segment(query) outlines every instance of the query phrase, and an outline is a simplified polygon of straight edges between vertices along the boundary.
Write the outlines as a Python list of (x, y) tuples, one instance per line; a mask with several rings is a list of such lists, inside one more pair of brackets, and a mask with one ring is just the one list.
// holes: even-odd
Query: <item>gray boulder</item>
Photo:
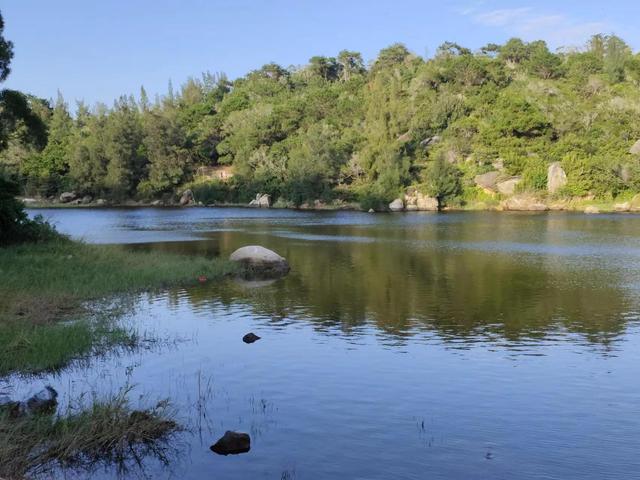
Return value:
[(631, 148), (630, 147), (629, 153), (636, 155), (640, 155), (640, 140), (637, 140)]
[(230, 260), (237, 263), (241, 266), (241, 274), (246, 278), (276, 278), (285, 275), (289, 272), (290, 267), (286, 259), (274, 252), (261, 246), (246, 246), (238, 249), (231, 254)]
[(151, 206), (158, 207), (163, 206), (164, 204), (162, 200), (155, 200), (150, 203)]
[(96, 203), (96, 206), (105, 206), (109, 203), (104, 199), (97, 199), (95, 203)]
[(82, 197), (81, 202), (81, 203), (87, 205), (85, 204), (90, 204), (92, 200), (92, 198), (90, 195), (86, 195)]
[(560, 162), (554, 162), (549, 165), (548, 169), (547, 188), (550, 193), (554, 193), (556, 192), (567, 184), (567, 177), (565, 172), (561, 166)]
[(224, 455), (245, 453), (250, 450), (250, 436), (246, 433), (226, 431), (224, 435), (213, 445), (209, 448), (214, 452), (220, 455)]
[(501, 172), (495, 171), (491, 171), (486, 173), (478, 175), (473, 179), (476, 185), (486, 190), (489, 190), (493, 192), (497, 191), (497, 182)]
[(270, 208), (271, 204), (271, 199), (270, 195), (258, 193), (255, 199), (250, 202), (249, 205), (250, 207), (265, 208)]
[(496, 185), (498, 192), (503, 195), (513, 195), (517, 186), (521, 181), (521, 177), (512, 177), (512, 178), (499, 182)]
[(404, 210), (404, 204), (402, 200), (403, 199), (397, 199), (393, 200), (388, 206), (390, 210), (395, 212)]
[(181, 206), (185, 206), (193, 203), (194, 202), (194, 198), (192, 190), (188, 189), (182, 193), (182, 194), (179, 202)]
[(77, 194), (74, 192), (63, 192), (59, 197), (60, 202), (64, 203), (68, 203), (73, 201), (77, 199)]

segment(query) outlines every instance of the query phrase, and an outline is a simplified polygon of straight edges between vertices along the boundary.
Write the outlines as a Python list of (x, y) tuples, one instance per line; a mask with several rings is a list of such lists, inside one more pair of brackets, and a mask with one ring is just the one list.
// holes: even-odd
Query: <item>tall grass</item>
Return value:
[(46, 473), (61, 468), (83, 469), (87, 474), (97, 466), (116, 465), (123, 474), (133, 466), (141, 466), (145, 457), (151, 457), (166, 462), (170, 451), (168, 441), (172, 432), (179, 428), (171, 418), (168, 401), (161, 401), (154, 408), (143, 410), (132, 410), (128, 398), (131, 388), (127, 386), (115, 394), (104, 399), (93, 398), (88, 406), (78, 405), (60, 416), (40, 415), (14, 419), (7, 412), (0, 412), (0, 478), (23, 478), (30, 474)]

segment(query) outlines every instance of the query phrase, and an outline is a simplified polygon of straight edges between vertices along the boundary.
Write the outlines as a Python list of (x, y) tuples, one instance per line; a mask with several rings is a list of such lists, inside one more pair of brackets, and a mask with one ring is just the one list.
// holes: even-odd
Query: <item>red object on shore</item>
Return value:
[(202, 275), (198, 277), (198, 281), (201, 283), (203, 283), (207, 282), (207, 277)]

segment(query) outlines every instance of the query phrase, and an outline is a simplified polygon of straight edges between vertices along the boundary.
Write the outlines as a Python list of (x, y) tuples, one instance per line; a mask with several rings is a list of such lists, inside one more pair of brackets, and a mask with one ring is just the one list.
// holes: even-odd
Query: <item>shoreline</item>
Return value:
[(256, 210), (288, 210), (295, 211), (324, 212), (347, 211), (378, 214), (425, 213), (470, 212), (513, 212), (532, 213), (559, 212), (597, 214), (607, 214), (640, 213), (640, 206), (620, 208), (621, 203), (577, 200), (573, 199), (548, 203), (542, 201), (529, 208), (525, 206), (514, 208), (508, 208), (501, 204), (489, 205), (482, 201), (471, 203), (461, 206), (453, 206), (445, 207), (439, 210), (404, 210), (395, 211), (388, 209), (369, 212), (354, 204), (324, 204), (320, 207), (311, 206), (301, 207), (281, 206), (259, 207), (236, 203), (198, 204), (183, 205), (175, 204), (160, 204), (153, 202), (138, 202), (132, 201), (104, 204), (91, 203), (87, 204), (74, 204), (55, 202), (26, 202), (22, 198), (25, 208), (33, 210), (48, 209), (105, 209), (114, 208), (118, 209), (137, 208), (162, 209), (215, 208), (236, 208)]

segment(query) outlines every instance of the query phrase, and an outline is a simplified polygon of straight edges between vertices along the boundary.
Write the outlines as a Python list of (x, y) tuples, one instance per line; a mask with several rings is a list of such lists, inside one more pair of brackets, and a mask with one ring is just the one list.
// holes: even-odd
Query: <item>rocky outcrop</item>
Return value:
[(252, 332), (248, 333), (249, 334), (244, 335), (242, 339), (244, 343), (249, 344), (251, 344), (257, 341), (261, 338)]
[(59, 201), (62, 203), (68, 203), (73, 201), (77, 199), (77, 194), (74, 192), (63, 192), (59, 197)]
[(630, 148), (629, 152), (630, 154), (639, 155), (640, 155), (640, 140), (639, 140), (634, 143), (634, 145)]
[(631, 207), (630, 202), (622, 202), (624, 203), (620, 203), (614, 204), (614, 210), (617, 212), (626, 212), (630, 211)]
[(427, 147), (439, 143), (441, 139), (441, 137), (437, 135), (423, 139), (419, 144), (423, 147)]
[(180, 206), (186, 206), (191, 204), (194, 203), (194, 196), (192, 190), (188, 189), (183, 192), (179, 201)]
[(261, 193), (257, 194), (255, 199), (250, 202), (249, 205), (250, 207), (265, 208), (270, 208), (271, 204), (271, 199), (270, 195), (266, 194), (259, 194)]
[(250, 436), (246, 433), (226, 431), (224, 435), (213, 445), (209, 448), (214, 452), (220, 455), (224, 455), (245, 453), (250, 450)]
[(81, 202), (82, 204), (86, 205), (91, 203), (93, 199), (90, 195), (86, 195), (82, 197)]
[(108, 202), (104, 199), (99, 199), (95, 201), (96, 206), (104, 206), (108, 205)]
[(160, 207), (164, 205), (164, 202), (161, 200), (155, 200), (151, 202), (150, 205), (154, 207)]
[(508, 211), (545, 211), (549, 209), (548, 206), (543, 203), (538, 199), (533, 196), (525, 194), (520, 195), (515, 195), (505, 200), (501, 204), (501, 209)]
[(238, 249), (231, 254), (230, 260), (237, 263), (241, 266), (241, 275), (245, 278), (250, 279), (257, 278), (261, 279), (268, 278), (276, 278), (285, 275), (289, 272), (290, 268), (286, 259), (274, 252), (261, 246), (246, 246)]
[(430, 197), (421, 193), (416, 190), (411, 190), (404, 195), (404, 201), (405, 207), (407, 211), (437, 211), (439, 206), (438, 201), (435, 197)]
[(402, 200), (403, 199), (398, 198), (394, 200), (388, 205), (389, 210), (396, 212), (403, 211), (404, 209), (404, 204)]
[(500, 172), (496, 171), (492, 171), (482, 174), (478, 175), (474, 177), (474, 181), (476, 185), (485, 190), (492, 192), (496, 192), (498, 180), (500, 176)]
[(629, 203), (629, 210), (635, 212), (640, 211), (640, 194), (636, 194), (628, 203)]
[(556, 193), (560, 189), (566, 185), (567, 181), (567, 177), (565, 172), (561, 166), (560, 162), (553, 162), (548, 166), (547, 187), (549, 193)]
[(521, 181), (521, 177), (513, 177), (506, 180), (501, 181), (496, 184), (496, 187), (499, 193), (503, 195), (514, 195), (517, 186)]

